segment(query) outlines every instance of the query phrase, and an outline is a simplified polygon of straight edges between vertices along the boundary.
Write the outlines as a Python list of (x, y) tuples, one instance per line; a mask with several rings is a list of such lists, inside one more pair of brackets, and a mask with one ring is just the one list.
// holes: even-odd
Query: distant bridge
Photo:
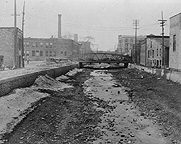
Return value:
[(85, 53), (79, 56), (78, 60), (81, 68), (82, 66), (83, 68), (83, 64), (101, 63), (106, 63), (110, 64), (111, 63), (115, 63), (119, 64), (120, 63), (124, 63), (124, 66), (127, 67), (129, 62), (130, 64), (132, 61), (131, 57), (127, 55), (125, 55), (113, 53), (100, 52), (98, 53)]

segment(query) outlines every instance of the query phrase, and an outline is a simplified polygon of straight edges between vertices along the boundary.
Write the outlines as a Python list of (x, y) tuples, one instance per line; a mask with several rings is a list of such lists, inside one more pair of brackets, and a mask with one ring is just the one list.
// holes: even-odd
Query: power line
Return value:
[(165, 22), (168, 20), (164, 20), (163, 17), (163, 10), (161, 13), (161, 18), (163, 19), (157, 21), (160, 21), (160, 25), (162, 29), (162, 34), (161, 32), (162, 36), (162, 64), (165, 69), (165, 55), (164, 42), (164, 30)]

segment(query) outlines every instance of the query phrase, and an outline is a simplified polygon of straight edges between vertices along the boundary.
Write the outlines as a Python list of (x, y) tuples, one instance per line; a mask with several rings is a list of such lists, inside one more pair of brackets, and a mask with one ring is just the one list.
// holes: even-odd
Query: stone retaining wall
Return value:
[(170, 70), (158, 69), (145, 67), (143, 66), (135, 65), (131, 64), (130, 66), (129, 64), (129, 67), (133, 67), (139, 69), (139, 70), (143, 70), (149, 73), (156, 74), (156, 75), (165, 77), (167, 80), (172, 80), (170, 81), (176, 82), (181, 84), (181, 73), (180, 71)]
[(9, 93), (13, 90), (17, 88), (21, 88), (31, 86), (34, 82), (38, 76), (47, 74), (48, 75), (53, 78), (57, 77), (66, 73), (70, 70), (74, 69), (75, 68), (79, 66), (76, 64), (74, 65), (66, 66), (58, 68), (53, 68), (48, 70), (38, 71), (40, 72), (35, 72), (18, 76), (11, 78), (10, 78), (3, 80), (0, 81), (0, 96), (3, 96)]

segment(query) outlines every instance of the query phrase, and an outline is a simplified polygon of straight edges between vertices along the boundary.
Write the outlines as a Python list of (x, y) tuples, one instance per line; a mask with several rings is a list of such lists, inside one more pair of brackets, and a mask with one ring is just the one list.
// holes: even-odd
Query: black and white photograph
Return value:
[(0, 144), (181, 144), (181, 0), (0, 0)]

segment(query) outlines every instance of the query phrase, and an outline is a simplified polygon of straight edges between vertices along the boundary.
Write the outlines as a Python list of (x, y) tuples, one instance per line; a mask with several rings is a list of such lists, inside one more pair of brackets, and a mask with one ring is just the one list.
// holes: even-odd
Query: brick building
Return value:
[[(131, 56), (133, 51), (133, 47), (135, 43), (135, 36), (131, 35), (118, 35), (118, 50), (117, 48), (118, 53), (125, 54), (127, 54)], [(146, 37), (144, 36), (138, 36), (137, 38), (137, 42), (140, 40), (144, 39)]]
[(74, 41), (74, 40), (69, 39), (57, 38), (25, 38), (24, 40), (25, 58), (33, 61), (42, 61), (49, 57), (66, 58), (72, 58), (79, 54), (80, 46), (80, 44), (79, 43)]
[(134, 41), (134, 36), (130, 35), (118, 35), (118, 52), (122, 54), (125, 54), (126, 53), (131, 55), (131, 51), (133, 47)]
[[(140, 64), (143, 65), (150, 67), (162, 67), (163, 65), (163, 59), (162, 42), (162, 36), (149, 35), (148, 34), (144, 40), (140, 42)], [(169, 36), (164, 36), (164, 45), (165, 53), (164, 57), (165, 61), (165, 66), (168, 67), (169, 65)]]
[(4, 56), (3, 57), (3, 62), (5, 66), (5, 67), (12, 68), (18, 68), (22, 67), (23, 58), (22, 41), (22, 31), (18, 28), (15, 29), (14, 27), (0, 27), (0, 55)]

